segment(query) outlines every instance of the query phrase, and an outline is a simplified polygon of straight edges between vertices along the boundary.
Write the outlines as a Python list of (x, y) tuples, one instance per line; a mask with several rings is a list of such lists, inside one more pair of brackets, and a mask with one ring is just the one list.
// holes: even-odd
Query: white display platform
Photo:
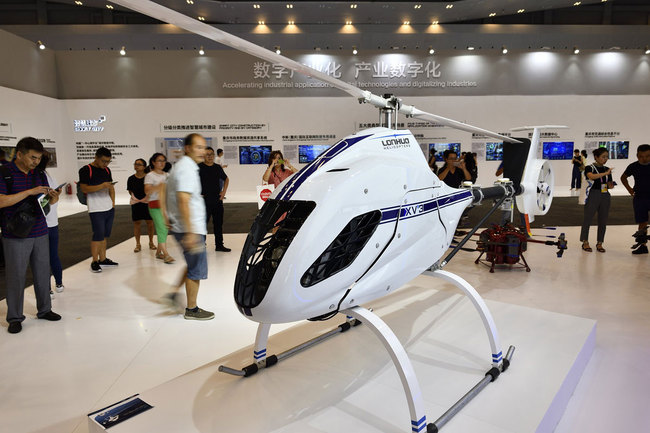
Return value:
[[(247, 379), (217, 372), (220, 364), (239, 369), (252, 361), (252, 345), (154, 388), (140, 393), (139, 397), (154, 408), (110, 428), (111, 433), (148, 432), (286, 432), (410, 432), (410, 419), (405, 396), (395, 368), (380, 342), (369, 329), (361, 325), (283, 361)], [(504, 354), (512, 344), (516, 349), (510, 369), (491, 384), (441, 430), (448, 433), (461, 432), (551, 432), (557, 423), (594, 349), (596, 321), (497, 302), (487, 301), (499, 330)], [(387, 322), (405, 346), (416, 371), (425, 404), (428, 423), (432, 422), (481, 379), (491, 365), (491, 353), (485, 330), (478, 315), (467, 298), (451, 291), (439, 291), (418, 287), (419, 276), (414, 283), (368, 306)], [(317, 323), (305, 322), (272, 336), (268, 348), (269, 354), (279, 353), (343, 322), (345, 318), (340, 315), (330, 321)], [(105, 431), (89, 417), (89, 432)]]

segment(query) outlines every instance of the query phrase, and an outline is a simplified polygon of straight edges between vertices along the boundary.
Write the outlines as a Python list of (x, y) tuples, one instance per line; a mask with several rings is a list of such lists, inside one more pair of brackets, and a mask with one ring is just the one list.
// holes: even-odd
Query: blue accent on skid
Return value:
[(299, 172), (292, 176), (287, 184), (283, 188), (277, 196), (277, 199), (282, 200), (290, 200), (293, 195), (296, 191), (313, 173), (340, 153), (344, 151), (356, 143), (370, 136), (371, 135), (364, 135), (366, 136), (354, 137), (343, 140), (333, 146)]
[(425, 428), (426, 428), (426, 416), (423, 416), (420, 420), (416, 421), (411, 420), (412, 427), (412, 431), (416, 433), (420, 432), (421, 431)]
[(499, 354), (492, 354), (492, 358), (493, 362), (500, 362), (502, 359), (502, 352), (497, 353)]
[[(394, 222), (399, 217), (400, 221), (427, 214), (451, 205), (470, 197), (471, 197), (471, 191), (463, 191), (459, 193), (454, 193), (432, 199), (403, 206), (395, 206), (381, 209), (382, 217), (380, 224)], [(410, 215), (411, 209), (419, 206), (418, 213)]]
[(254, 351), (254, 358), (257, 359), (261, 358), (266, 356), (266, 349), (264, 349), (260, 351)]

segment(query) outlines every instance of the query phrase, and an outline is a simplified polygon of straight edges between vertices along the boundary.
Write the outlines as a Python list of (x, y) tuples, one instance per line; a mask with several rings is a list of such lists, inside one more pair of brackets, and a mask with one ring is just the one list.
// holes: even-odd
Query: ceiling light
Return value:
[(259, 22), (258, 20), (258, 25), (265, 25), (265, 21), (260, 20)]
[(504, 46), (502, 48), (502, 54), (504, 54), (504, 55), (508, 53), (508, 49)]
[(286, 8), (291, 9), (293, 8), (293, 4), (288, 4), (287, 3)]
[(76, 0), (75, 0), (75, 4), (78, 5), (83, 5), (82, 1)]
[(650, 49), (647, 45), (644, 52), (646, 54), (650, 54)]
[(281, 54), (281, 51), (279, 46), (276, 46), (275, 49), (275, 53), (279, 55)]
[(493, 12), (489, 14), (489, 17), (493, 17), (496, 16), (496, 13)]
[(404, 20), (403, 25), (410, 25), (410, 21), (405, 21)]
[(348, 20), (344, 23), (347, 25), (352, 25), (352, 21), (350, 20)]
[(438, 25), (439, 23), (439, 21), (438, 20), (434, 20), (433, 22), (432, 20), (432, 25)]
[(202, 57), (205, 53), (205, 52), (203, 48), (203, 46), (201, 46), (199, 50), (199, 53)]
[(580, 51), (578, 47), (574, 47), (573, 49), (573, 53), (575, 54), (579, 54)]
[(198, 20), (201, 21), (205, 21), (205, 17), (201, 16), (198, 16)]
[(453, 8), (453, 4), (447, 4), (446, 7), (446, 9), (450, 9)]
[(471, 51), (475, 50), (475, 47), (471, 46), (469, 46), (468, 45), (467, 50)]
[(46, 48), (44, 44), (39, 40), (38, 42), (37, 40), (37, 45), (39, 49), (44, 50)]
[(351, 3), (350, 8), (355, 9), (357, 8), (357, 4), (352, 4)]
[(420, 9), (422, 5), (420, 4), (416, 4), (415, 6), (414, 4), (414, 9)]
[(572, 5), (577, 6), (581, 5), (581, 2), (579, 1), (575, 2), (573, 2), (575, 3)]
[(111, 10), (115, 8), (111, 5), (109, 4), (106, 4), (106, 8), (111, 9)]
[(525, 9), (520, 9), (516, 12), (518, 13), (522, 13), (525, 12)]
[(352, 50), (353, 55), (357, 55), (358, 51), (357, 51), (356, 47), (353, 47), (353, 52)]
[(432, 47), (430, 47), (428, 52), (429, 52), (430, 55), (432, 55), (436, 52), (435, 51)]
[(186, 3), (191, 5), (195, 3), (194, 2), (193, 0), (186, 0)]
[(601, 2), (606, 2), (608, 0), (601, 0)]
[(254, 3), (253, 8), (258, 9), (260, 8), (260, 5), (259, 4), (255, 4)]
[(288, 20), (288, 25), (295, 25), (295, 21), (291, 20), (289, 22)]
[(124, 56), (126, 55), (126, 51), (124, 46), (122, 46), (119, 53), (120, 53), (120, 55)]

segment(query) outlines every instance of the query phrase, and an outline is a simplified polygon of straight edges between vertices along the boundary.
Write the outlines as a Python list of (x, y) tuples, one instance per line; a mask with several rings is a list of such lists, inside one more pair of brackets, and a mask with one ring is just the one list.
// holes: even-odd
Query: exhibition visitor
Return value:
[(579, 190), (581, 187), (581, 166), (583, 166), (583, 161), (579, 150), (575, 148), (573, 157), (571, 161), (572, 165), (572, 169), (571, 184), (570, 190)]
[[(650, 144), (641, 144), (637, 150), (637, 161), (628, 165), (621, 177), (621, 182), (633, 198), (633, 206), (635, 222), (638, 224), (638, 232), (647, 234), (647, 230), (650, 211)], [(647, 240), (647, 236), (642, 236), (640, 240), (637, 248), (632, 251), (632, 254), (648, 254)], [(631, 176), (634, 178), (634, 187), (631, 187), (627, 179)]]
[(443, 154), (444, 162), (445, 162), (443, 166), (439, 171), (438, 177), (449, 186), (455, 188), (459, 188), (464, 181), (471, 181), (471, 174), (467, 169), (464, 161), (458, 159), (458, 154), (452, 150), (445, 150)]
[(175, 259), (169, 254), (166, 246), (166, 242), (168, 233), (167, 222), (167, 218), (164, 214), (165, 187), (169, 173), (164, 171), (167, 161), (166, 156), (161, 153), (154, 153), (150, 159), (150, 171), (146, 175), (144, 179), (144, 187), (148, 202), (148, 209), (154, 224), (158, 243), (157, 245), (155, 257), (163, 260), (164, 263), (169, 264), (174, 263)]
[(223, 169), (220, 165), (215, 163), (215, 153), (212, 147), (207, 147), (205, 153), (205, 161), (199, 164), (199, 172), (201, 183), (201, 193), (204, 200), (206, 212), (206, 226), (212, 218), (215, 243), (215, 251), (225, 252), (229, 252), (232, 250), (224, 246), (223, 235), (223, 224), (224, 210), (223, 201), (229, 184), (229, 180)]
[(111, 151), (105, 147), (99, 147), (95, 153), (95, 158), (93, 162), (82, 167), (79, 171), (79, 187), (85, 195), (92, 228), (91, 253), (92, 257), (91, 272), (102, 272), (103, 268), (116, 266), (119, 264), (106, 257), (106, 239), (110, 237), (114, 218), (115, 196), (114, 184), (109, 166), (112, 158)]
[[(59, 240), (58, 219), (58, 202), (53, 203), (50, 201), (47, 208), (49, 210), (46, 214), (46, 221), (48, 228), (49, 254), (51, 275), (55, 278), (55, 289), (58, 294), (64, 291), (64, 287), (62, 279), (62, 265), (58, 253)], [(60, 195), (63, 184), (59, 185), (55, 178), (45, 169), (50, 161), (50, 154), (46, 151), (44, 151), (37, 169), (45, 174), (48, 184), (55, 187), (58, 186), (57, 191)], [(50, 295), (52, 299), (55, 297), (50, 283)]]
[(6, 264), (5, 274), (8, 332), (14, 334), (22, 331), (22, 323), (25, 319), (23, 312), (25, 285), (27, 266), (31, 266), (38, 318), (50, 321), (59, 321), (62, 317), (51, 310), (50, 285), (50, 273), (48, 229), (45, 217), (37, 200), (40, 195), (48, 196), (52, 205), (58, 201), (59, 193), (49, 186), (46, 176), (37, 169), (44, 151), (41, 141), (31, 137), (26, 137), (17, 142), (14, 162), (1, 166), (0, 193), (1, 225)]
[(597, 251), (604, 253), (603, 245), (611, 199), (609, 191), (614, 187), (612, 173), (612, 169), (604, 165), (608, 160), (609, 154), (607, 148), (598, 148), (593, 151), (595, 161), (585, 167), (585, 177), (587, 181), (587, 186), (584, 213), (584, 218), (581, 230), (580, 240), (582, 243), (582, 250), (589, 252), (593, 251), (588, 242), (590, 224), (594, 215), (598, 214), (597, 222), (598, 226), (597, 231), (597, 242), (596, 247)]
[(216, 153), (215, 162), (217, 164), (223, 168), (227, 168), (228, 166), (225, 162), (224, 153), (223, 149), (217, 149)]
[(431, 154), (428, 163), (429, 167), (434, 174), (437, 175), (438, 173), (438, 168), (436, 160), (436, 152), (435, 150), (431, 150)]
[(285, 159), (280, 151), (276, 150), (271, 152), (268, 162), (268, 166), (262, 177), (263, 181), (272, 184), (276, 187), (287, 178), (298, 171), (297, 169), (293, 167), (289, 161)]
[(156, 247), (153, 242), (154, 228), (152, 219), (148, 209), (148, 200), (145, 192), (144, 181), (146, 174), (147, 163), (144, 159), (140, 158), (134, 161), (135, 174), (131, 175), (127, 180), (127, 190), (130, 195), (131, 216), (132, 216), (134, 236), (136, 244), (133, 252), (141, 252), (141, 246), (140, 240), (141, 232), (141, 224), (144, 220), (146, 224), (149, 241), (149, 248), (155, 251)]
[[(184, 149), (185, 155), (176, 162), (171, 171), (167, 184), (165, 205), (172, 233), (183, 249), (183, 254), (187, 267), (182, 278), (185, 283), (187, 302), (184, 318), (190, 320), (209, 320), (214, 318), (214, 313), (202, 309), (197, 306), (197, 297), (201, 280), (208, 279), (207, 259), (205, 243), (207, 231), (205, 204), (201, 194), (201, 183), (198, 164), (203, 162), (206, 148), (206, 140), (199, 134), (194, 133), (187, 136), (184, 141)], [(164, 300), (178, 307), (178, 291), (165, 295)]]

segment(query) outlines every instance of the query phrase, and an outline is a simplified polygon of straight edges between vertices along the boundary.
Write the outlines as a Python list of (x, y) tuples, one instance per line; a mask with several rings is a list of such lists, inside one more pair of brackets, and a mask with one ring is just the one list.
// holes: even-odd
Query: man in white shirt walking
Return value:
[[(167, 181), (166, 211), (173, 235), (183, 248), (183, 254), (187, 265), (187, 269), (183, 277), (185, 285), (187, 298), (187, 307), (184, 314), (184, 318), (190, 320), (209, 320), (214, 318), (214, 313), (202, 309), (197, 306), (197, 302), (200, 280), (207, 279), (207, 257), (205, 245), (207, 232), (205, 204), (201, 192), (201, 185), (198, 164), (204, 161), (206, 141), (200, 134), (190, 134), (185, 138), (184, 145), (185, 154), (173, 167)], [(177, 305), (177, 293), (166, 294), (166, 300)]]

